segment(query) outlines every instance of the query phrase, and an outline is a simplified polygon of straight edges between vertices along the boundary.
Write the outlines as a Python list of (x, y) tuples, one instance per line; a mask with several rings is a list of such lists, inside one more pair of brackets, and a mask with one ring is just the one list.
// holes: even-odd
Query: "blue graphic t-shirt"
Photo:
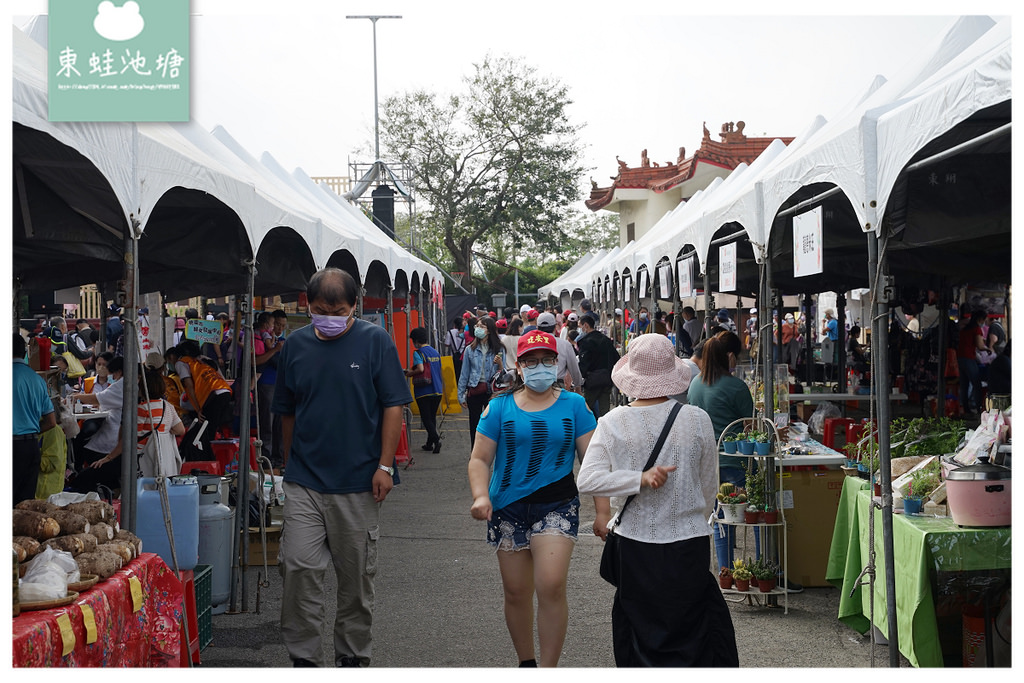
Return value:
[(477, 432), (495, 441), (497, 445), (489, 491), (493, 509), (498, 510), (525, 497), (541, 488), (572, 474), (576, 439), (595, 429), (597, 422), (581, 395), (563, 390), (559, 394), (554, 404), (545, 410), (534, 412), (524, 411), (515, 403), (512, 393), (500, 394), (492, 399), (483, 414), (477, 427)]

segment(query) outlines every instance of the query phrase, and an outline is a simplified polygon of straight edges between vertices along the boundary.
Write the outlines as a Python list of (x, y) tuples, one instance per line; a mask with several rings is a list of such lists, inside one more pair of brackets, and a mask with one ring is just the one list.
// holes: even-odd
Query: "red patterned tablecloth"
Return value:
[[(184, 599), (182, 583), (157, 554), (143, 553), (108, 579), (83, 592), (75, 603), (55, 609), (23, 612), (13, 620), (13, 666), (18, 667), (178, 667), (180, 660)], [(95, 627), (92, 634), (86, 632), (90, 609)], [(139, 600), (133, 598), (133, 585)]]

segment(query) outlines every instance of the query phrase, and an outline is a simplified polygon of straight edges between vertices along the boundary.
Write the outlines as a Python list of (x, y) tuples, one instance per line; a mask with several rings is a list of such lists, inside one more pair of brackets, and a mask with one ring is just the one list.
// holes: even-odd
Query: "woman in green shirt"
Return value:
[[(742, 350), (740, 340), (734, 332), (724, 331), (710, 338), (704, 345), (702, 356), (702, 372), (690, 385), (688, 392), (689, 404), (702, 408), (711, 418), (715, 438), (719, 439), (727, 426), (737, 419), (752, 417), (754, 412), (753, 400), (747, 384), (731, 374)], [(729, 482), (739, 486), (745, 486), (744, 458), (719, 453), (719, 477), (721, 482)], [(722, 525), (726, 532), (724, 537), (718, 532), (714, 534), (716, 554), (720, 566), (732, 567), (735, 527)], [(759, 533), (755, 528), (755, 551), (759, 556)]]

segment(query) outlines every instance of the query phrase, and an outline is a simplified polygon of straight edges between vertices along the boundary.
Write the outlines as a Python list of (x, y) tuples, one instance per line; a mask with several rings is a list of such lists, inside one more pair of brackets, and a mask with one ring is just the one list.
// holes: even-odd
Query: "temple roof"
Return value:
[[(641, 166), (632, 168), (616, 156), (619, 170), (610, 187), (599, 188), (593, 180), (590, 198), (584, 204), (594, 212), (606, 207), (615, 199), (616, 189), (645, 189), (660, 193), (673, 189), (694, 177), (699, 164), (706, 164), (732, 170), (742, 163), (750, 164), (776, 137), (747, 137), (742, 133), (746, 123), (739, 121), (722, 124), (721, 141), (713, 141), (705, 124), (700, 148), (688, 159), (684, 147), (680, 147), (676, 162), (667, 162), (663, 165), (649, 160), (646, 149), (641, 152)], [(778, 138), (788, 145), (794, 137)]]

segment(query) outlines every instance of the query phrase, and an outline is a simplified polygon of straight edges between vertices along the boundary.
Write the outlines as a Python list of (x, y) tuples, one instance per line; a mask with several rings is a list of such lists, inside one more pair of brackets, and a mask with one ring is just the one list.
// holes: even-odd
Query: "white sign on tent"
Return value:
[(720, 291), (725, 292), (735, 291), (736, 287), (736, 242), (719, 246), (719, 278), (720, 282), (719, 287)]
[(669, 299), (671, 292), (671, 268), (668, 264), (664, 264), (659, 267), (660, 281), (660, 293), (662, 299)]
[(639, 282), (638, 297), (642, 298), (646, 295), (648, 291), (649, 281), (649, 276), (648, 271), (645, 270), (640, 272), (638, 282)]
[(822, 254), (823, 250), (822, 209), (820, 206), (809, 211), (793, 216), (794, 277), (801, 277), (823, 273)]
[(693, 258), (686, 258), (677, 262), (679, 293), (680, 298), (693, 296), (692, 272)]

